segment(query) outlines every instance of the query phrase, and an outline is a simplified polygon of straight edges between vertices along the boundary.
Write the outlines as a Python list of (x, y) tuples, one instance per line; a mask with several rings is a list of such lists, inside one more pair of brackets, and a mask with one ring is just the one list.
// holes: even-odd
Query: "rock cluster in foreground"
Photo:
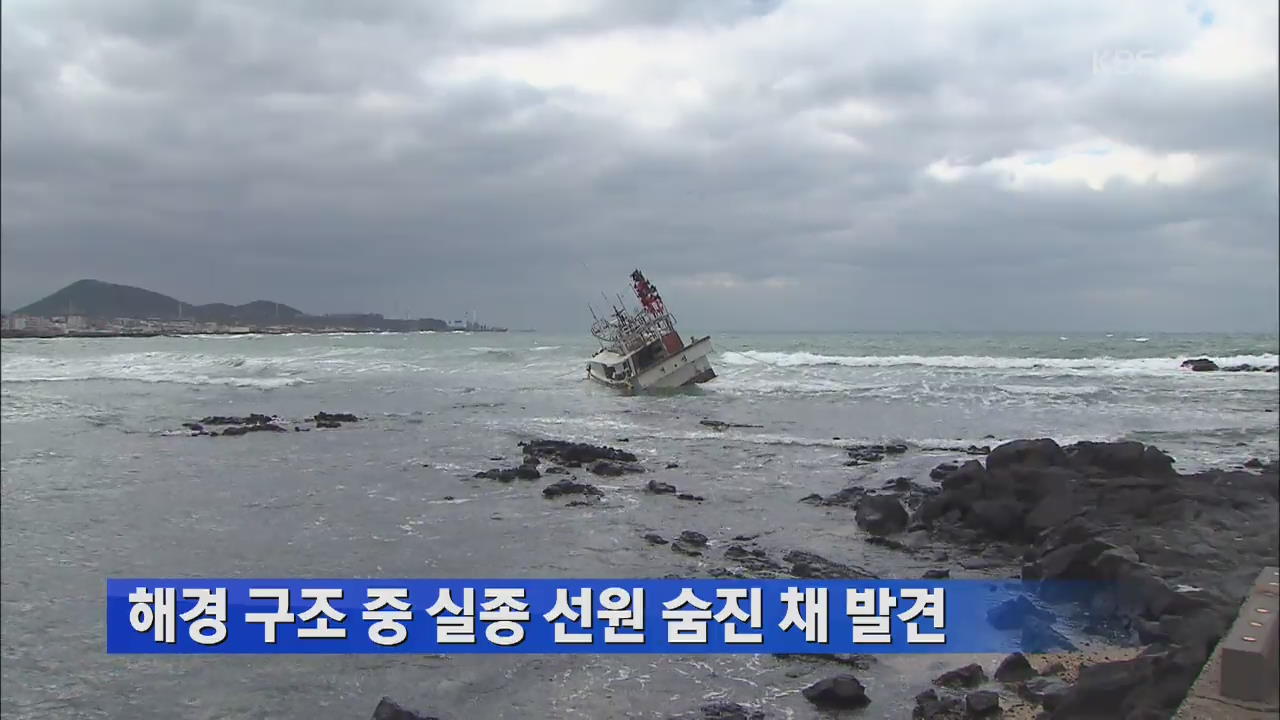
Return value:
[[(895, 483), (888, 492), (854, 499), (856, 508), (876, 497), (875, 518), (894, 518), (891, 526), (927, 532), (931, 537), (978, 552), (1022, 558), (1021, 576), (1039, 590), (1034, 597), (1015, 598), (992, 614), (992, 625), (1022, 631), (1024, 643), (1039, 652), (1071, 647), (1053, 627), (1054, 614), (1045, 604), (1086, 603), (1090, 618), (1121, 623), (1146, 650), (1138, 658), (1086, 667), (1073, 686), (1046, 703), (1050, 718), (1166, 716), (1180, 703), (1236, 611), (1259, 567), (1276, 564), (1280, 539), (1275, 518), (1280, 484), (1274, 465), (1262, 465), (1263, 472), (1213, 471), (1182, 475), (1173, 469), (1174, 460), (1154, 447), (1135, 442), (1081, 443), (1063, 447), (1050, 439), (1018, 440), (994, 448), (984, 464), (976, 460), (935, 473), (941, 488)], [(1068, 597), (1053, 580), (1095, 581), (1110, 589), (1102, 596)], [(910, 518), (904, 523), (892, 506), (895, 501)]]
[[(279, 416), (256, 413), (252, 413), (244, 416), (207, 416), (196, 422), (182, 423), (192, 436), (228, 437), (233, 436), (240, 436), (255, 432), (272, 432), (281, 433), (290, 431), (288, 425), (292, 425), (295, 432), (305, 432), (313, 428), (299, 424), (294, 424)], [(359, 422), (360, 418), (351, 413), (330, 413), (322, 411), (300, 422), (311, 423), (315, 429), (336, 429), (347, 423)], [(220, 426), (221, 430), (213, 429)]]

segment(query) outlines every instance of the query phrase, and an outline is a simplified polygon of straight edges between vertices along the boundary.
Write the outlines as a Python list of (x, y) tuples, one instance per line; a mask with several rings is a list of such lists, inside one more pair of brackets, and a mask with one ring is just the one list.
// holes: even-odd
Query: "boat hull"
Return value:
[(622, 379), (609, 378), (596, 371), (592, 365), (588, 364), (588, 378), (612, 388), (628, 392), (640, 392), (659, 389), (673, 389), (707, 382), (717, 377), (708, 357), (712, 350), (710, 338), (705, 336), (652, 366), (643, 370), (633, 377)]

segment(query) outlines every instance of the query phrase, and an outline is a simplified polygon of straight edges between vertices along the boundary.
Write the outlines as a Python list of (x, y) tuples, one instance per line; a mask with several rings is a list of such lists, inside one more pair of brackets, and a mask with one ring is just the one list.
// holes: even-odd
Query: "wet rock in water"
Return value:
[(245, 416), (206, 416), (199, 422), (204, 425), (259, 425), (273, 422), (273, 417), (267, 415), (256, 413)]
[(698, 710), (671, 716), (667, 720), (765, 720), (767, 716), (762, 711), (754, 710), (737, 703), (721, 701), (703, 705)]
[(633, 453), (604, 446), (556, 440), (537, 440), (520, 443), (525, 455), (539, 458), (570, 467), (578, 467), (591, 462), (603, 460), (625, 463), (634, 463), (638, 459)]
[(882, 461), (886, 455), (901, 454), (906, 452), (908, 448), (905, 444), (873, 444), (871, 445), (858, 445), (847, 447), (846, 451), (851, 460), (851, 464), (858, 464)]
[(896, 497), (887, 495), (871, 495), (863, 497), (856, 503), (855, 520), (859, 527), (875, 535), (888, 535), (898, 533), (905, 529), (908, 523), (908, 513)]
[(671, 543), (671, 547), (672, 551), (678, 553), (693, 557), (702, 556), (701, 549), (697, 546), (691, 545), (680, 540), (677, 540)]
[(814, 493), (801, 498), (799, 502), (815, 505), (819, 505), (823, 504), (823, 498), (820, 494)]
[(1219, 367), (1213, 360), (1206, 358), (1187, 359), (1181, 363), (1181, 368), (1199, 372), (1219, 370)]
[(592, 506), (596, 505), (595, 498), (585, 499), (573, 500), (565, 504), (565, 507), (575, 507)]
[(204, 430), (204, 426), (199, 423), (191, 422), (186, 422), (182, 424), (183, 427), (191, 430), (196, 432), (200, 432)]
[(341, 427), (341, 423), (335, 421), (319, 420), (315, 422), (316, 427), (320, 429), (335, 429)]
[(535, 480), (541, 478), (541, 473), (532, 465), (524, 464), (514, 470), (515, 477), (527, 480)]
[(1005, 657), (998, 666), (993, 675), (995, 680), (1003, 682), (1018, 682), (1028, 680), (1037, 676), (1038, 674), (1024, 655), (1020, 652), (1015, 652)]
[(705, 419), (700, 421), (700, 424), (718, 430), (724, 430), (730, 428), (762, 428), (763, 426), (759, 425), (739, 424), (720, 421), (716, 420)]
[(708, 538), (703, 534), (695, 531), (685, 530), (680, 535), (678, 539), (688, 545), (698, 547), (706, 546), (708, 542)]
[(931, 470), (930, 475), (931, 479), (939, 480), (945, 477), (949, 474), (958, 470), (959, 466), (960, 465), (950, 462), (940, 464)]
[(671, 484), (654, 480), (650, 480), (646, 487), (646, 492), (653, 494), (677, 494), (677, 488)]
[(912, 716), (916, 720), (960, 720), (963, 715), (963, 703), (960, 698), (945, 694), (941, 695), (934, 689), (929, 689), (915, 696), (915, 705)]
[(405, 708), (386, 697), (383, 697), (376, 707), (372, 716), (372, 720), (440, 720), (436, 717), (423, 715)]
[(676, 495), (677, 499), (685, 501), (692, 501), (701, 502), (705, 500), (704, 497), (688, 493), (680, 493)]
[(1252, 469), (1258, 469), (1266, 467), (1267, 464), (1259, 458), (1251, 458), (1242, 464), (1244, 467)]
[(976, 691), (967, 694), (965, 700), (966, 709), (971, 717), (985, 717), (997, 714), (1000, 710), (999, 695), (992, 691)]
[(945, 579), (950, 578), (950, 569), (931, 569), (926, 571), (922, 576), (922, 579)]
[(988, 622), (997, 630), (1012, 630), (1022, 628), (1032, 621), (1053, 622), (1055, 618), (1054, 613), (1041, 608), (1025, 595), (1021, 595), (1003, 602), (990, 609), (987, 614)]
[(228, 427), (221, 432), (222, 436), (239, 436), (254, 432), (260, 432), (264, 431), (275, 432), (287, 432), (286, 428), (272, 423), (258, 424), (235, 426)]
[(343, 423), (344, 422), (356, 422), (360, 420), (356, 415), (349, 413), (329, 413), (321, 411), (317, 413), (313, 418), (316, 423), (327, 422)]
[(862, 487), (851, 486), (837, 492), (824, 498), (819, 498), (818, 504), (825, 506), (835, 506), (856, 507), (858, 501), (866, 495), (867, 491)]
[(1044, 705), (1046, 709), (1052, 710), (1069, 690), (1070, 686), (1060, 678), (1051, 676), (1043, 676), (1032, 678), (1020, 684), (1017, 688), (1017, 694), (1021, 697), (1035, 703)]
[(591, 496), (603, 496), (603, 492), (594, 486), (589, 484), (577, 482), (570, 478), (566, 478), (556, 482), (543, 488), (542, 493), (545, 497), (552, 498), (566, 495), (577, 494)]
[(797, 578), (818, 579), (871, 579), (874, 577), (865, 571), (855, 567), (834, 562), (815, 554), (804, 551), (793, 550), (783, 556), (783, 561), (790, 564), (790, 574)]
[(643, 539), (651, 545), (663, 545), (668, 544), (668, 541), (660, 535), (652, 533), (643, 535)]
[(821, 708), (840, 709), (850, 709), (859, 708), (869, 704), (870, 700), (862, 683), (853, 676), (845, 674), (832, 677), (817, 682), (802, 691), (803, 696), (811, 703)]
[(587, 470), (594, 474), (602, 476), (614, 477), (629, 473), (641, 473), (645, 470), (638, 465), (625, 463), (621, 463), (605, 460), (600, 460), (587, 465)]
[(934, 680), (934, 684), (944, 687), (954, 688), (965, 687), (974, 687), (986, 681), (986, 673), (979, 664), (971, 664), (944, 673)]
[(1054, 628), (1051, 623), (1031, 619), (1022, 627), (1020, 648), (1023, 652), (1035, 654), (1039, 654), (1066, 651), (1074, 651), (1078, 649), (1072, 642)]
[(567, 468), (559, 466), (553, 466), (546, 468), (543, 472), (548, 475), (555, 474), (567, 474), (570, 472)]

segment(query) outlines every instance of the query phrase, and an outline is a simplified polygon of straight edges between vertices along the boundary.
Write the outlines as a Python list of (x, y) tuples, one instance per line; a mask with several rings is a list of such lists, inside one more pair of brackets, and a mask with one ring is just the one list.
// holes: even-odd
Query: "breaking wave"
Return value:
[[(808, 352), (769, 352), (749, 350), (741, 352), (729, 351), (718, 356), (721, 363), (734, 366), (766, 365), (780, 368), (834, 366), (857, 368), (903, 368), (912, 366), (961, 370), (1041, 370), (1114, 374), (1163, 374), (1184, 372), (1180, 365), (1183, 360), (1193, 356), (1129, 358), (1099, 357), (1081, 358), (973, 356), (925, 356), (919, 355), (865, 356), (825, 355)], [(1243, 364), (1272, 366), (1280, 362), (1280, 356), (1273, 354), (1215, 357), (1215, 361), (1222, 366)]]

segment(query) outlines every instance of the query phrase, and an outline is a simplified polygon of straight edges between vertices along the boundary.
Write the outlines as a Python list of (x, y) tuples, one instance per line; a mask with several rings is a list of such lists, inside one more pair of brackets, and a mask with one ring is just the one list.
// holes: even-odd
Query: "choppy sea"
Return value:
[[(525, 333), (426, 333), (89, 339), (4, 340), (2, 356), (2, 624), (4, 717), (367, 718), (383, 694), (447, 718), (661, 718), (718, 698), (770, 707), (777, 717), (819, 718), (797, 691), (833, 670), (766, 657), (347, 657), (163, 658), (106, 656), (103, 615), (105, 579), (114, 576), (654, 577), (704, 574), (734, 535), (758, 534), (764, 548), (806, 550), (891, 576), (919, 574), (901, 555), (866, 545), (847, 508), (814, 508), (798, 498), (898, 474), (926, 475), (947, 453), (916, 451), (883, 466), (844, 467), (844, 445), (903, 440), (916, 448), (995, 443), (1012, 438), (1137, 439), (1169, 451), (1182, 471), (1277, 457), (1280, 378), (1274, 373), (1193, 373), (1179, 366), (1188, 357), (1270, 366), (1280, 361), (1277, 335), (1188, 335), (712, 334), (718, 379), (692, 390), (622, 397), (585, 379), (585, 360), (595, 348), (589, 337)], [(625, 446), (654, 471), (642, 476), (592, 479), (608, 498), (597, 508), (569, 508), (543, 499), (534, 485), (471, 479), (471, 474), (519, 458), (517, 442), (539, 436)], [(355, 413), (365, 419), (333, 431), (189, 438), (180, 424), (208, 415), (259, 412), (300, 419), (320, 411)], [(921, 678), (955, 665), (944, 658), (884, 659), (861, 676), (874, 700), (862, 717), (907, 717)], [(689, 528), (712, 538), (706, 558), (685, 557), (639, 539), (649, 531), (672, 537)], [(707, 499), (702, 503), (668, 501), (640, 491), (648, 479), (661, 479)], [(714, 430), (703, 419), (761, 426)]]

